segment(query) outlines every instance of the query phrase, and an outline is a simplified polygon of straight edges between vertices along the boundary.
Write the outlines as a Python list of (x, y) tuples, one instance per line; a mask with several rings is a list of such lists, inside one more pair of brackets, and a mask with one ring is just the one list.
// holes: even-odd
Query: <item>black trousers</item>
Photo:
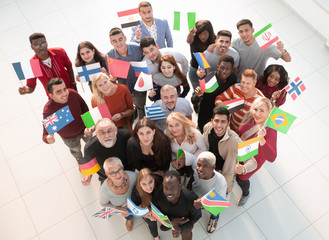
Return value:
[(236, 180), (238, 184), (242, 190), (243, 195), (245, 196), (249, 195), (250, 181), (248, 180), (243, 180), (239, 179), (238, 174), (236, 177)]

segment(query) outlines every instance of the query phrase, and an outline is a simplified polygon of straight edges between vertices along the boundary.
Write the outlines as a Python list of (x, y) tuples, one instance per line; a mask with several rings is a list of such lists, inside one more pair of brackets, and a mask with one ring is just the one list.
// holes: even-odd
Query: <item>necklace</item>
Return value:
[(114, 185), (112, 179), (111, 182), (111, 187), (115, 189), (116, 190), (121, 190), (125, 187), (127, 183), (127, 179), (125, 177), (123, 183), (121, 186), (118, 186)]

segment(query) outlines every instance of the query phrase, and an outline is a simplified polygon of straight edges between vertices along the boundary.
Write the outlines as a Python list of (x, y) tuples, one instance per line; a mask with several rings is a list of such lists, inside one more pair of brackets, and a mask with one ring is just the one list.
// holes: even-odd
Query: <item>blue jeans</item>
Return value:
[(199, 78), (196, 74), (197, 68), (195, 68), (191, 66), (190, 65), (189, 72), (189, 78), (191, 83), (194, 90), (199, 86)]
[(219, 219), (220, 213), (216, 216), (212, 214), (210, 215), (210, 219)]
[(133, 215), (127, 215), (129, 216), (125, 216), (125, 219), (128, 221), (133, 219)]

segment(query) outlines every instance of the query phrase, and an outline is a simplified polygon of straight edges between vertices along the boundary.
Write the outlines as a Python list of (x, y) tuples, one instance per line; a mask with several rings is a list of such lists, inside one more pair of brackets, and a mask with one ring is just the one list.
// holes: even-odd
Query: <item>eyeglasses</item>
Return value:
[(115, 130), (112, 128), (111, 128), (106, 131), (99, 131), (99, 135), (104, 136), (107, 134), (111, 135), (110, 134)]
[(108, 174), (112, 177), (116, 177), (117, 174), (122, 174), (124, 170), (122, 167), (120, 170), (119, 168), (119, 170), (115, 172), (107, 173)]
[(34, 48), (39, 49), (41, 47), (46, 47), (47, 46), (47, 42), (43, 43), (39, 45), (32, 45)]

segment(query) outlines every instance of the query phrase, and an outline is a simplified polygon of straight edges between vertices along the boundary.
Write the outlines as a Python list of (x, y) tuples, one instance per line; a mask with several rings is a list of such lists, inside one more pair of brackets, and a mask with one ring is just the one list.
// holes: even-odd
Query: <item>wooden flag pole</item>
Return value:
[(82, 82), (80, 82), (83, 92), (84, 94), (85, 92)]

